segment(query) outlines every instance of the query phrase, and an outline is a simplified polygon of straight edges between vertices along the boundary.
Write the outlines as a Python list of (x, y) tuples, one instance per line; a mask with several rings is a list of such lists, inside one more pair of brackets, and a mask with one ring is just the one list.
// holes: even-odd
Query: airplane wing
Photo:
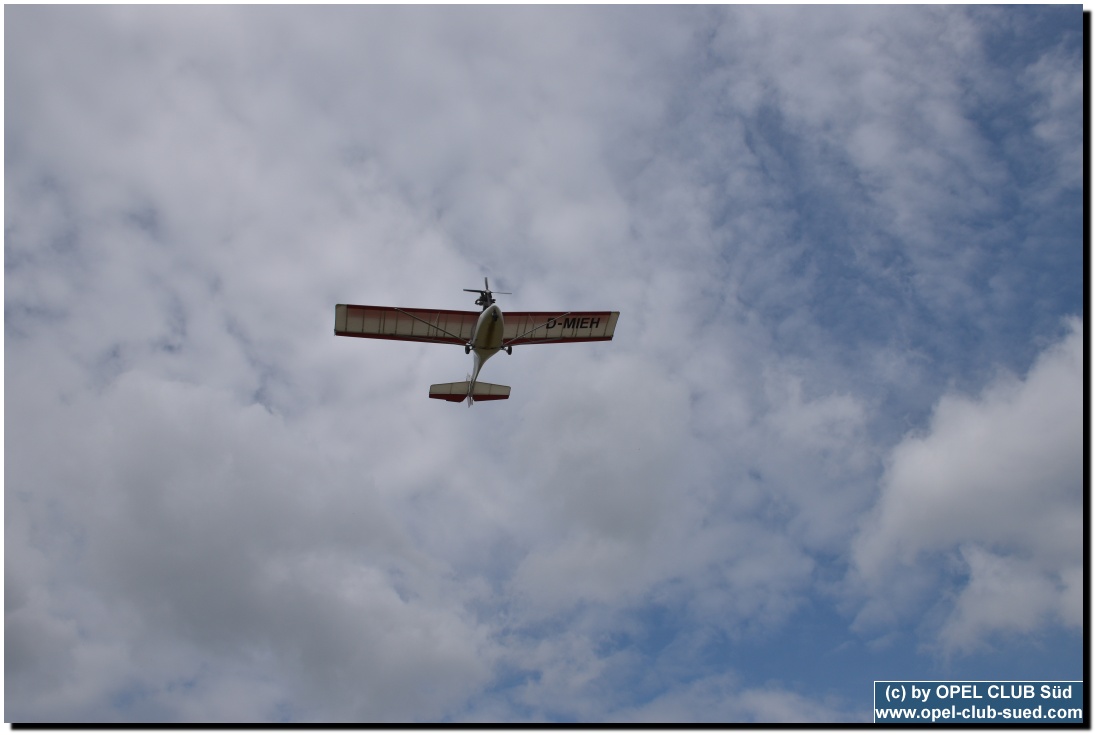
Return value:
[(611, 340), (619, 315), (618, 311), (604, 312), (512, 312), (508, 311), (504, 313), (505, 324), (503, 346), (530, 344), (542, 344), (566, 342), (599, 341)]
[(464, 345), (470, 340), (480, 312), (428, 309), (423, 309), (337, 304), (334, 335), (341, 336), (455, 344)]

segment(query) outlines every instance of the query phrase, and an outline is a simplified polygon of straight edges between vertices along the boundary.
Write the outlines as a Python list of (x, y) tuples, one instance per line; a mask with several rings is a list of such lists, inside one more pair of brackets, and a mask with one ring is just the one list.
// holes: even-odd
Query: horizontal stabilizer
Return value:
[(475, 401), (497, 400), (508, 399), (510, 394), (510, 387), (478, 381), (474, 384), (474, 392), (471, 392), (471, 383), (467, 381), (450, 383), (436, 384), (430, 386), (429, 397), (454, 402), (461, 402), (470, 396)]

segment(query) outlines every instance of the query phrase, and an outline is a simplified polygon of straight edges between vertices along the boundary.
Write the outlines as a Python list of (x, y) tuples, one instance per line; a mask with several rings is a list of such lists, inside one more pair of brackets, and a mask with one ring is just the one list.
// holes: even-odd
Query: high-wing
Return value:
[[(343, 336), (466, 345), (471, 340), (480, 312), (338, 304), (336, 308), (335, 335)], [(505, 312), (503, 346), (611, 340), (619, 314), (615, 311), (583, 312)]]
[(504, 315), (505, 324), (503, 346), (514, 345), (588, 341), (600, 341), (611, 340), (619, 315), (619, 311), (593, 312), (519, 312), (507, 311)]
[(424, 309), (338, 304), (336, 308), (335, 335), (343, 336), (400, 340), (464, 345), (470, 341), (480, 312), (430, 309)]

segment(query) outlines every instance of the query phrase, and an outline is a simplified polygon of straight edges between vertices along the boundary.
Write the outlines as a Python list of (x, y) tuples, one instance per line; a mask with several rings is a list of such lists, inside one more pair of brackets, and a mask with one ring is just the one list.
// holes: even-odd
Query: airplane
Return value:
[(485, 362), (502, 349), (509, 355), (515, 345), (547, 344), (612, 340), (619, 311), (541, 312), (511, 312), (505, 316), (492, 295), (510, 292), (491, 292), (488, 278), (484, 276), (484, 289), (462, 289), (479, 295), (474, 304), (481, 307), (481, 312), (336, 304), (334, 335), (340, 336), (463, 345), (466, 355), (474, 352), (473, 371), (465, 381), (430, 385), (429, 397), (457, 403), (509, 399), (511, 387), (478, 381), (478, 376)]

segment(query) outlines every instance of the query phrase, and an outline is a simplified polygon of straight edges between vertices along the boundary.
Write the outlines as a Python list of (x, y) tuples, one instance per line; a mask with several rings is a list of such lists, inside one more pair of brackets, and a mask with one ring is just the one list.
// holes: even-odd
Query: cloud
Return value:
[(817, 700), (786, 689), (776, 684), (760, 687), (742, 687), (735, 676), (714, 676), (699, 679), (659, 697), (638, 710), (634, 721), (661, 723), (777, 723), (781, 724), (846, 722), (858, 719), (853, 713), (844, 710), (838, 702)]
[(908, 437), (892, 451), (880, 498), (852, 545), (856, 570), (867, 586), (871, 600), (858, 619), (864, 626), (881, 614), (895, 614), (911, 594), (900, 591), (888, 601), (887, 596), (906, 585), (909, 570), (932, 570), (939, 575), (939, 554), (959, 553), (956, 563), (968, 579), (949, 583), (958, 596), (940, 634), (945, 649), (967, 649), (978, 645), (993, 632), (1034, 631), (1049, 621), (1073, 625), (1080, 619), (1074, 585), (1081, 560), (1082, 422), (1083, 339), (1081, 321), (1072, 319), (1065, 339), (1045, 351), (1023, 379), (1002, 375), (977, 397), (945, 396), (937, 405), (927, 434)]
[[(63, 650), (107, 657), (113, 666), (77, 658), (67, 667), (43, 666), (38, 655), (8, 656), (9, 681), (21, 682), (7, 698), (16, 718), (114, 719), (96, 699), (136, 675), (148, 648), (185, 641), (204, 658), (250, 662), (233, 686), (249, 686), (250, 671), (266, 660), (280, 673), (268, 686), (301, 690), (330, 719), (438, 717), (487, 671), (479, 626), (442, 600), (450, 593), (420, 583), (440, 570), (414, 549), (397, 521), (365, 484), (348, 482), (349, 474), (322, 470), (313, 464), (310, 442), (257, 405), (238, 412), (230, 395), (128, 373), (122, 376), (104, 397), (81, 401), (75, 409), (86, 416), (68, 431), (95, 435), (91, 446), (65, 431), (53, 438), (90, 454), (63, 463), (81, 468), (78, 478), (44, 462), (38, 472), (58, 493), (13, 502), (10, 516), (40, 518), (50, 504), (63, 503), (62, 522), (80, 529), (75, 553), (76, 590), (104, 614), (90, 619), (63, 593), (21, 592), (18, 577), (9, 602), (8, 631), (42, 643), (47, 632)], [(66, 706), (23, 687), (43, 684), (24, 668), (52, 673), (68, 669), (77, 682), (96, 677), (104, 682)], [(185, 692), (172, 689), (170, 668), (152, 668), (142, 679), (148, 692), (129, 699), (154, 699), (168, 718), (186, 717)], [(231, 720), (274, 716), (272, 701), (244, 698), (221, 713)], [(7, 556), (18, 569), (31, 569), (41, 553), (22, 545), (18, 534)], [(126, 640), (124, 647), (78, 644), (89, 632), (95, 640)]]
[(1074, 189), (1081, 186), (1081, 168), (1065, 162), (1075, 162), (1081, 154), (1076, 148), (1075, 131), (1083, 122), (1074, 114), (1082, 95), (1082, 74), (1071, 54), (1063, 46), (1049, 50), (1025, 69), (1021, 78), (1036, 100), (1032, 110), (1032, 132), (1035, 140), (1044, 148), (1051, 163), (1046, 169), (1046, 173), (1059, 179), (1052, 181), (1050, 192), (1057, 193), (1057, 189)]
[[(968, 570), (969, 579), (955, 601), (953, 611), (948, 617), (939, 635), (943, 648), (964, 651), (972, 649), (991, 633), (1027, 633), (1041, 629), (1050, 621), (1074, 624), (1081, 618), (1082, 602), (1073, 596), (1065, 597), (1064, 576), (1079, 574), (1080, 566), (1072, 567), (1060, 573), (1060, 579), (1054, 579), (1054, 574), (1046, 574), (1037, 564), (1012, 556), (991, 554), (975, 544), (959, 549), (962, 560)], [(1081, 603), (1077, 607), (1069, 609), (1069, 603)]]
[[(833, 644), (851, 648), (873, 619), (881, 637), (920, 634), (975, 655), (983, 635), (1076, 624), (1082, 585), (1068, 492), (1031, 499), (1018, 482), (1064, 488), (1073, 476), (1053, 470), (1076, 441), (1058, 421), (1066, 375), (1052, 352), (1030, 367), (1064, 316), (1078, 313), (1082, 279), (1067, 161), (1078, 145), (1077, 44), (1054, 11), (1029, 11), (1044, 26), (1034, 37), (1004, 12), (959, 9), (549, 8), (74, 8), (15, 6), (9, 11), (5, 193), (7, 715), (10, 720), (191, 721), (634, 720), (704, 713), (742, 721), (857, 719), (839, 697), (866, 673), (850, 670), (830, 689), (763, 680), (755, 659), (794, 661), (792, 631), (821, 611), (865, 604), (857, 630), (833, 623)], [(507, 309), (620, 309), (613, 343), (525, 349), (491, 359), (483, 378), (514, 387), (511, 400), (465, 409), (426, 399), (428, 384), (463, 378), (471, 359), (445, 346), (333, 338), (332, 305), (343, 302), (463, 309), (486, 274)], [(1051, 596), (1001, 619), (992, 609), (1013, 598), (1007, 575)], [(912, 629), (941, 577), (950, 585), (932, 631)], [(954, 492), (919, 501), (929, 474)], [(841, 585), (851, 562), (862, 586)], [(989, 487), (1003, 496), (982, 513)], [(1026, 376), (991, 381), (996, 369)]]

